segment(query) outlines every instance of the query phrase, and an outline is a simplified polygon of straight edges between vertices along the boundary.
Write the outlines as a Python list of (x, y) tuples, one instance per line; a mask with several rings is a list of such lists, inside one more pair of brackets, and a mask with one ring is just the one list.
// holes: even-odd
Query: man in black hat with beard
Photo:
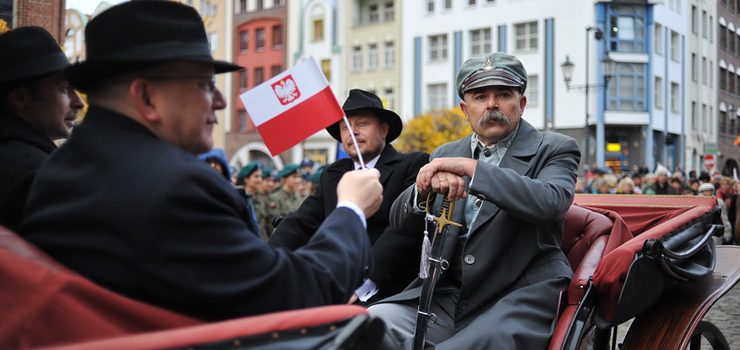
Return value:
[[(407, 187), (414, 183), (418, 170), (428, 162), (428, 154), (420, 152), (400, 153), (390, 143), (400, 135), (403, 125), (398, 114), (384, 108), (380, 99), (375, 94), (354, 88), (343, 105), (343, 109), (350, 123), (362, 155), (367, 167), (378, 169), (383, 187), (383, 203), (379, 211), (368, 219), (368, 232), (375, 258), (375, 269), (369, 280), (355, 294), (363, 301), (373, 301), (399, 292), (417, 276), (424, 225), (423, 220), (413, 219), (398, 228), (390, 228), (388, 214), (395, 198)], [(322, 224), (337, 202), (337, 185), (342, 175), (360, 167), (359, 157), (345, 123), (340, 121), (327, 128), (331, 136), (341, 143), (349, 158), (338, 160), (326, 168), (321, 177), (319, 190), (305, 200), (297, 211), (290, 214), (279, 224), (268, 242), (273, 247), (285, 247), (293, 250), (305, 245), (318, 227)]]
[(345, 302), (362, 281), (373, 261), (370, 243), (365, 232), (365, 217), (373, 214), (380, 205), (382, 188), (377, 170), (367, 170), (349, 173), (339, 182), (337, 207), (305, 248), (293, 252), (269, 247), (262, 241), (245, 201), (226, 180), (195, 156), (212, 149), (212, 129), (216, 121), (215, 112), (226, 107), (224, 97), (214, 84), (215, 74), (234, 71), (242, 67), (213, 59), (201, 18), (194, 8), (173, 1), (137, 0), (114, 6), (92, 19), (86, 27), (87, 61), (73, 65), (65, 71), (72, 84), (87, 93), (91, 106), (85, 120), (74, 133), (40, 168), (32, 187), (20, 233), (65, 266), (120, 294), (206, 320), (222, 319)]
[(3, 162), (0, 172), (0, 224), (13, 229), (17, 229), (27, 192), (36, 170), (46, 158), (56, 147), (53, 141), (68, 138), (77, 117), (77, 112), (85, 106), (82, 100), (63, 75), (62, 70), (70, 64), (66, 56), (50, 33), (40, 27), (31, 26), (17, 28), (0, 35), (0, 49), (3, 53), (0, 57), (0, 158)]

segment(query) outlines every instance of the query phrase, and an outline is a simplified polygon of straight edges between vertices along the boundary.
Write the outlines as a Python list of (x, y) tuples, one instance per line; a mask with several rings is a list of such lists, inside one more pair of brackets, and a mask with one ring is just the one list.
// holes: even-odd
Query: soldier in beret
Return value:
[[(560, 134), (539, 131), (522, 118), (526, 103), (527, 74), (522, 64), (516, 57), (501, 52), (466, 60), (457, 75), (457, 91), (462, 100), (460, 106), (473, 130), (472, 135), (439, 147), (432, 153), (430, 163), (421, 169), (415, 183), (399, 196), (391, 211), (392, 226), (407, 216), (423, 215), (425, 200), (429, 192), (437, 193), (436, 207), (430, 209), (438, 215), (442, 193), (451, 201), (456, 201), (451, 219), (464, 227), (450, 226), (442, 256), (450, 265), (436, 286), (429, 312), (436, 314), (436, 321), (429, 323), (426, 340), (439, 350), (458, 349), (546, 349), (554, 328), (553, 319), (557, 312), (559, 290), (568, 286), (572, 271), (560, 247), (563, 221), (574, 197), (576, 177), (580, 154), (576, 140)], [(418, 301), (423, 280), (417, 279), (404, 291), (369, 308), (370, 313), (385, 320), (390, 329), (384, 341), (388, 344), (397, 343), (409, 350), (413, 344)]]
[(50, 153), (57, 148), (53, 141), (68, 138), (78, 116), (78, 111), (84, 107), (83, 101), (64, 76), (62, 70), (70, 64), (66, 56), (50, 33), (40, 27), (31, 26), (17, 28), (0, 35), (0, 118), (0, 159), (4, 160), (0, 171), (0, 224), (12, 229), (17, 229), (30, 184), (37, 169)]

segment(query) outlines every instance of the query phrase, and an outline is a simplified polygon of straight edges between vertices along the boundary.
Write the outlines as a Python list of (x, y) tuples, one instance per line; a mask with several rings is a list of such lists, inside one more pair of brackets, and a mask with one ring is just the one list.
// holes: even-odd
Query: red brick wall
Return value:
[(59, 43), (63, 43), (65, 32), (64, 14), (65, 10), (66, 0), (18, 0), (17, 16), (14, 22), (14, 27), (27, 26), (34, 25), (44, 27), (56, 38)]

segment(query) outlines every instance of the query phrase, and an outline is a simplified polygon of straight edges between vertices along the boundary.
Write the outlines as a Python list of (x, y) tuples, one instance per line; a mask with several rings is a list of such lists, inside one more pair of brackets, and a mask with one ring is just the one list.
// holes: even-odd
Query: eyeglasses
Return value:
[(188, 77), (172, 77), (158, 76), (160, 77), (154, 76), (156, 77), (146, 77), (143, 79), (152, 80), (202, 80), (202, 82), (198, 84), (199, 87), (207, 92), (212, 93), (217, 89), (215, 85), (216, 81), (216, 76)]

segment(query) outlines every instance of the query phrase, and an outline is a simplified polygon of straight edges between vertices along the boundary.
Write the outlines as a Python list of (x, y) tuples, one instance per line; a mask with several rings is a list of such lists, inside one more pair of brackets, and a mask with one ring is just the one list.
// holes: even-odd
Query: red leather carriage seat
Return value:
[[(105, 289), (59, 264), (46, 254), (14, 233), (0, 225), (0, 311), (1, 326), (0, 330), (0, 349), (33, 349), (42, 347), (57, 350), (101, 350), (131, 350), (185, 348), (200, 344), (227, 341), (235, 344), (247, 341), (248, 337), (260, 337), (265, 334), (277, 341), (296, 333), (308, 337), (335, 329), (358, 315), (369, 315), (364, 307), (353, 305), (335, 305), (282, 312), (211, 323), (206, 323), (150, 305), (138, 302)], [(306, 329), (326, 329), (306, 333)]]
[(200, 321), (121, 296), (96, 285), (90, 281), (59, 264), (46, 254), (4, 227), (0, 227), (0, 286), (0, 311), (3, 321), (0, 330), (0, 349), (25, 349), (107, 338), (130, 334), (200, 324)]
[(607, 246), (608, 238), (614, 223), (604, 215), (572, 204), (565, 218), (561, 247), (574, 271), (573, 277), (566, 293), (565, 306), (558, 319), (556, 327), (549, 349), (553, 350), (560, 349), (570, 323), (580, 302), (584, 295), (586, 285), (596, 269), (599, 261), (604, 254)]

